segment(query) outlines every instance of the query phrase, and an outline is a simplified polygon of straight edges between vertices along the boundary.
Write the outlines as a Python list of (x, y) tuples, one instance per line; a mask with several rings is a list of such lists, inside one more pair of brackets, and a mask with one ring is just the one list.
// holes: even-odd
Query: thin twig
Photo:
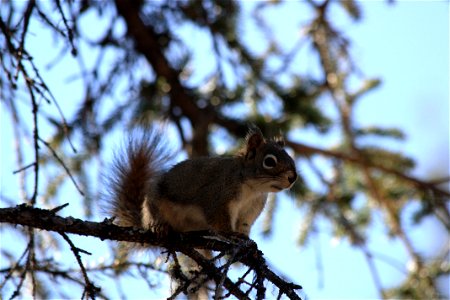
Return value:
[(76, 182), (69, 169), (65, 164), (61, 158), (57, 155), (56, 151), (52, 148), (50, 144), (43, 140), (44, 139), (39, 138), (39, 142), (40, 141), (51, 151), (53, 155), (61, 165), (64, 169), (73, 183), (76, 188), (81, 195), (84, 196), (84, 192), (81, 189)]
[(383, 299), (387, 299), (387, 295), (384, 291), (378, 271), (374, 263), (372, 254), (369, 252), (367, 248), (360, 245), (360, 247), (359, 247), (364, 254), (365, 257), (368, 265), (376, 288), (380, 294), (381, 298)]
[(51, 212), (55, 214), (59, 211), (63, 209), (68, 206), (69, 206), (69, 203), (64, 203), (66, 204), (61, 205), (50, 210)]
[(31, 278), (32, 292), (33, 299), (36, 299), (37, 288), (36, 290), (37, 285), (35, 273), (34, 268), (35, 270), (36, 263), (35, 242), (35, 232), (33, 228), (29, 227), (28, 232), (30, 240), (30, 250), (28, 253), (28, 257), (27, 262), (26, 269), (30, 274)]
[(26, 170), (27, 169), (31, 167), (35, 167), (33, 166), (37, 163), (36, 162), (32, 162), (34, 163), (31, 163), (18, 169), (18, 170), (13, 171), (13, 174), (17, 174)]
[(86, 292), (88, 297), (89, 297), (93, 300), (95, 300), (95, 296), (99, 290), (99, 288), (92, 284), (88, 276), (85, 268), (81, 260), (80, 253), (79, 255), (80, 252), (85, 253), (90, 253), (75, 246), (68, 236), (63, 232), (58, 232), (70, 246), (71, 250), (73, 253), (75, 257), (83, 275), (86, 284), (85, 287), (85, 292)]
[[(26, 85), (29, 91), (30, 96), (32, 105), (33, 125), (33, 140), (35, 156), (34, 173), (35, 173), (34, 188), (32, 196), (30, 202), (33, 206), (36, 203), (38, 190), (39, 176), (39, 162), (40, 158), (39, 151), (39, 146), (38, 142), (39, 138), (38, 115), (38, 107), (32, 86), (32, 82), (30, 78), (30, 80), (26, 80), (27, 84)], [(27, 77), (26, 73), (23, 75)]]
[(0, 285), (0, 290), (3, 289), (3, 288), (7, 282), (12, 276), (13, 273), (19, 268), (20, 264), (20, 263), (28, 252), (29, 252), (31, 243), (31, 240), (30, 240), (21, 256), (17, 259), (16, 263), (10, 268), (5, 270), (7, 273), (4, 278)]
[[(23, 26), (21, 35), (20, 40), (19, 48), (17, 49), (16, 58), (18, 61), (22, 61), (24, 52), (25, 51), (24, 47), (25, 43), (26, 35), (28, 28), (29, 23), (32, 12), (35, 6), (35, 0), (30, 0), (27, 6), (23, 16)], [(19, 72), (20, 74), (21, 68), (19, 64), (18, 63), (16, 70), (16, 75), (14, 76), (17, 81), (18, 76)]]
[(63, 20), (63, 22), (65, 26), (68, 33), (68, 39), (72, 49), (71, 52), (72, 55), (75, 56), (77, 55), (77, 50), (74, 44), (74, 38), (72, 29), (69, 26), (61, 5), (60, 0), (56, 0), (55, 2), (58, 10)]
[[(17, 263), (24, 257), (25, 253), (28, 253), (27, 258), (25, 266), (21, 273), (19, 282), (15, 290), (9, 299), (11, 300), (19, 296), (22, 286), (25, 281), (27, 272), (30, 272), (32, 281), (32, 289), (33, 297), (35, 297), (35, 288), (36, 284), (35, 279), (33, 268), (35, 264), (34, 245), (34, 231), (32, 227), (28, 227), (29, 238), (29, 242), (27, 246), (25, 251)], [(6, 283), (7, 278), (4, 282)]]

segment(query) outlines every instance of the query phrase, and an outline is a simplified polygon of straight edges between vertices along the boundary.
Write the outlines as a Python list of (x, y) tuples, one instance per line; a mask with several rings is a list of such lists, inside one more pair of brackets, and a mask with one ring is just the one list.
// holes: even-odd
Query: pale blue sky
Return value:
[[(414, 173), (420, 176), (426, 176), (431, 172), (443, 175), (448, 174), (449, 166), (449, 9), (447, 1), (400, 1), (392, 6), (380, 1), (363, 1), (364, 18), (361, 23), (342, 21), (343, 30), (351, 36), (353, 57), (366, 76), (382, 78), (383, 83), (379, 88), (362, 99), (355, 112), (357, 123), (363, 125), (373, 124), (399, 127), (407, 133), (407, 141), (403, 143), (389, 143), (388, 147), (404, 152), (414, 157), (419, 162)], [(321, 222), (319, 238), (311, 240), (305, 249), (296, 248), (296, 231), (301, 221), (302, 214), (288, 198), (282, 196), (275, 220), (275, 232), (273, 238), (265, 240), (259, 234), (261, 228), (257, 225), (252, 232), (270, 264), (304, 287), (306, 293), (310, 299), (374, 299), (379, 298), (365, 260), (361, 252), (350, 247), (346, 241), (337, 241), (330, 238), (330, 226), (325, 222)], [(428, 257), (434, 254), (448, 237), (444, 229), (428, 217), (420, 228), (410, 227), (410, 220), (404, 220), (410, 234), (420, 252)], [(64, 109), (68, 109), (81, 95), (81, 83), (73, 82), (69, 85), (60, 84), (61, 74), (68, 74), (66, 66), (73, 66), (73, 60), (68, 59), (66, 63), (49, 72), (43, 72), (51, 87)], [(387, 253), (395, 259), (406, 269), (408, 257), (397, 241), (385, 240), (382, 224), (382, 218), (378, 217), (374, 223), (369, 245), (374, 252)], [(16, 187), (11, 181), (11, 170), (16, 168), (10, 154), (12, 150), (1, 147), (1, 194), (14, 199)], [(403, 277), (401, 272), (383, 262), (378, 262), (377, 266), (385, 288), (400, 283)], [(2, 145), (11, 145), (11, 124), (2, 104), (1, 119), (1, 133)], [(96, 252), (95, 257), (103, 257), (105, 249), (100, 246), (92, 247), (93, 238), (76, 238), (87, 251)], [(53, 45), (42, 41), (42, 36), (36, 36), (35, 41), (39, 43), (43, 56), (35, 59), (45, 65), (49, 60), (42, 45)], [(322, 275), (317, 269), (317, 250), (319, 246), (323, 268), (323, 287), (319, 287), (319, 279)], [(131, 295), (140, 296), (148, 287), (138, 287), (141, 282), (134, 283)], [(110, 288), (103, 279), (95, 279), (96, 283), (106, 290)], [(280, 21), (288, 23), (295, 18), (288, 15)], [(78, 210), (64, 211), (65, 216), (72, 213), (77, 217)], [(25, 105), (21, 111), (25, 117), (30, 111)], [(71, 208), (76, 208), (79, 204), (71, 202)]]

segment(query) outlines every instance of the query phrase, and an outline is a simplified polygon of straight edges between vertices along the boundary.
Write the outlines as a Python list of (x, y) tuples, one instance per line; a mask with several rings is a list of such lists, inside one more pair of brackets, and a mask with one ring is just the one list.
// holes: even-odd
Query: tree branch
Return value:
[(149, 248), (156, 246), (183, 253), (193, 259), (209, 277), (219, 284), (221, 284), (232, 294), (239, 299), (248, 299), (248, 291), (244, 292), (240, 286), (241, 282), (231, 280), (223, 270), (208, 259), (199, 254), (195, 249), (204, 249), (222, 252), (226, 255), (233, 254), (231, 258), (233, 262), (241, 262), (255, 272), (255, 282), (251, 289), (256, 288), (259, 299), (260, 291), (265, 291), (264, 282), (269, 281), (278, 288), (280, 295), (284, 294), (291, 299), (301, 299), (296, 290), (302, 289), (300, 285), (285, 281), (268, 268), (262, 253), (258, 248), (255, 242), (249, 239), (229, 235), (213, 234), (209, 232), (196, 232), (180, 233), (172, 232), (166, 235), (162, 236), (150, 231), (145, 231), (141, 229), (121, 227), (112, 224), (110, 219), (106, 219), (102, 222), (85, 221), (71, 217), (64, 218), (56, 215), (54, 210), (47, 210), (36, 208), (22, 204), (12, 208), (0, 208), (0, 222), (27, 226), (60, 233), (71, 233), (80, 235), (97, 237), (103, 240), (107, 239), (111, 240), (132, 242), (145, 245)]
[(309, 156), (318, 154), (324, 156), (336, 158), (341, 160), (371, 168), (377, 169), (385, 173), (393, 175), (401, 179), (406, 181), (419, 188), (431, 190), (437, 194), (446, 197), (450, 197), (450, 192), (440, 189), (437, 184), (433, 182), (429, 182), (421, 180), (397, 170), (393, 169), (380, 165), (371, 163), (366, 160), (362, 160), (357, 157), (341, 152), (324, 149), (300, 143), (290, 141), (286, 141), (286, 144), (294, 150), (297, 154), (305, 156)]
[(140, 1), (130, 2), (126, 0), (116, 0), (115, 2), (118, 13), (123, 17), (127, 26), (128, 35), (132, 38), (135, 43), (135, 47), (148, 61), (152, 67), (157, 77), (165, 79), (170, 87), (168, 93), (170, 96), (172, 104), (180, 108), (185, 116), (189, 118), (196, 132), (201, 134), (194, 135), (193, 150), (195, 154), (208, 155), (207, 146), (208, 126), (211, 121), (211, 115), (206, 113), (195, 104), (194, 99), (185, 87), (181, 84), (179, 76), (181, 72), (174, 69), (170, 64), (158, 40), (158, 36), (153, 27), (144, 23), (141, 17)]

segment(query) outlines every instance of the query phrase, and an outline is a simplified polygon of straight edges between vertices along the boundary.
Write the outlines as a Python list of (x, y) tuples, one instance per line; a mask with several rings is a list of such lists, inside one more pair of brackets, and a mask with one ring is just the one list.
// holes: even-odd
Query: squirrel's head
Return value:
[(246, 144), (241, 153), (245, 162), (246, 168), (254, 184), (261, 185), (260, 188), (266, 192), (278, 192), (284, 189), (290, 188), (297, 179), (297, 175), (294, 161), (284, 149), (285, 144), (282, 138), (266, 140), (258, 127), (252, 127), (246, 137)]

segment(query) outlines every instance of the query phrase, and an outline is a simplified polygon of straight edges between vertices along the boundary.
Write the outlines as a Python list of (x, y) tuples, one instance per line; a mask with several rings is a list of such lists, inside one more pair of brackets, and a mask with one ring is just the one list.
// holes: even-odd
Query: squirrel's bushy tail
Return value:
[(131, 132), (126, 145), (124, 146), (119, 154), (115, 155), (112, 167), (106, 177), (108, 189), (106, 200), (108, 208), (110, 214), (116, 218), (115, 223), (122, 226), (143, 227), (142, 220), (142, 206), (146, 197), (150, 197), (157, 181), (166, 164), (171, 160), (172, 156), (169, 154), (167, 145), (161, 140), (162, 132), (153, 128), (140, 128), (135, 129)]

